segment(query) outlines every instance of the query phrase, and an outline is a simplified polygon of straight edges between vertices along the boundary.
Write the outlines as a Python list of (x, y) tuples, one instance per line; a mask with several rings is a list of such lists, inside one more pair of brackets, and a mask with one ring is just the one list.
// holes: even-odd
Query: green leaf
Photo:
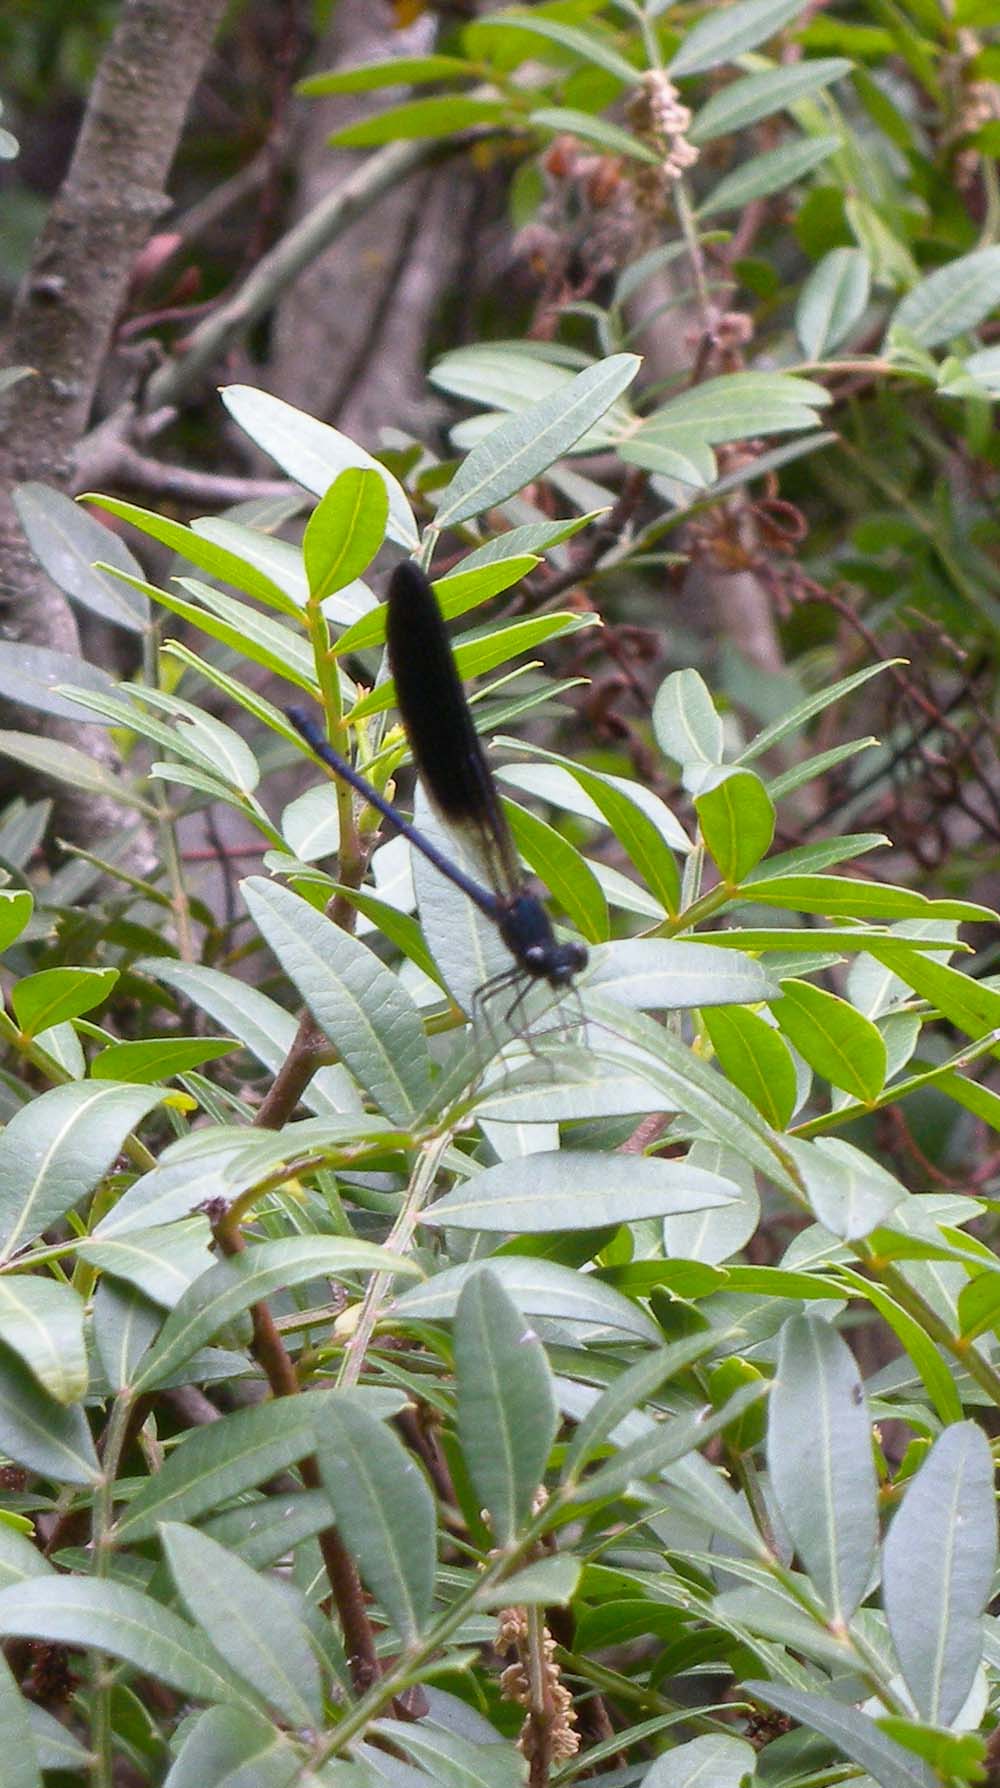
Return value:
[(791, 979), (781, 981), (782, 997), (771, 1005), (779, 1027), (813, 1069), (833, 1085), (847, 1091), (861, 1103), (870, 1103), (878, 1097), (885, 1083), (887, 1064), (886, 1041), (875, 1024), (843, 999), (806, 981)]
[(387, 535), (411, 552), (419, 546), (419, 534), (406, 494), (396, 478), (359, 445), (335, 429), (265, 391), (250, 386), (234, 385), (221, 389), (221, 399), (238, 425), (296, 481), (321, 498), (342, 471), (350, 466), (374, 470), (386, 485), (389, 502)]
[[(522, 1313), (584, 1324), (602, 1331), (609, 1328), (659, 1345), (663, 1336), (644, 1310), (590, 1274), (581, 1274), (543, 1259), (524, 1257), (491, 1257), (489, 1265)], [(394, 1300), (390, 1310), (394, 1321), (450, 1320), (454, 1315), (461, 1290), (471, 1274), (481, 1270), (481, 1262), (446, 1269), (414, 1290)]]
[(336, 853), (339, 847), (339, 813), (336, 790), (330, 783), (325, 782), (307, 790), (290, 803), (282, 813), (280, 823), (281, 832), (294, 856), (302, 863), (313, 863)]
[(230, 1413), (207, 1426), (191, 1431), (169, 1454), (157, 1472), (146, 1478), (119, 1518), (115, 1530), (117, 1542), (127, 1544), (153, 1537), (160, 1521), (194, 1521), (219, 1504), (225, 1504), (286, 1469), (311, 1452), (315, 1444), (315, 1422), (327, 1399), (323, 1396), (315, 1403), (316, 1392), (298, 1397), (288, 1397)]
[(83, 1396), (89, 1380), (84, 1335), (85, 1305), (70, 1285), (43, 1278), (19, 1274), (0, 1277), (0, 1341), (16, 1353), (40, 1385), (56, 1402), (67, 1406)]
[(905, 938), (903, 949), (898, 950), (884, 938), (869, 944), (869, 953), (899, 976), (910, 987), (964, 1033), (977, 1040), (1000, 1028), (1000, 990), (992, 988), (971, 976), (940, 962), (930, 961), (915, 948), (916, 940)]
[(406, 1646), (413, 1643), (429, 1619), (433, 1602), (436, 1552), (436, 1518), (434, 1501), (421, 1468), (393, 1432), (357, 1406), (345, 1402), (329, 1406), (317, 1426), (317, 1454), (321, 1479), (333, 1505), (339, 1532), (356, 1560), (361, 1574)]
[(242, 884), (244, 899), (255, 924), (344, 1061), (392, 1122), (409, 1123), (430, 1095), (429, 1057), (419, 1014), (405, 988), (368, 947), (337, 926), (293, 892), (255, 876)]
[(701, 72), (736, 58), (772, 37), (794, 18), (802, 9), (802, 0), (739, 0), (736, 4), (719, 11), (713, 8), (701, 18), (683, 39), (667, 70), (672, 78)]
[(543, 1345), (494, 1273), (485, 1267), (466, 1280), (458, 1300), (454, 1331), (458, 1432), (465, 1464), (480, 1502), (488, 1512), (495, 1544), (509, 1545), (531, 1513), (532, 1501), (542, 1481), (559, 1421), (551, 1377)]
[(723, 1205), (738, 1195), (738, 1188), (726, 1179), (682, 1162), (642, 1156), (617, 1156), (594, 1150), (577, 1149), (532, 1155), (529, 1176), (521, 1159), (514, 1159), (486, 1169), (427, 1208), (420, 1219), (425, 1223), (461, 1229), (539, 1234), (552, 1231), (590, 1229)]
[(149, 603), (120, 585), (115, 578), (95, 569), (98, 561), (141, 579), (142, 569), (122, 540), (60, 491), (39, 483), (24, 483), (15, 488), (13, 498), (21, 524), (33, 552), (56, 585), (73, 600), (105, 620), (134, 633), (144, 634), (149, 624)]
[[(487, 634), (465, 640), (455, 647), (454, 658), (459, 674), (463, 679), (484, 674), (505, 664), (522, 653), (532, 650), (551, 639), (568, 635), (595, 624), (593, 615), (556, 611), (502, 625)], [(395, 703), (395, 683), (389, 678), (355, 703), (348, 717), (352, 724), (375, 713), (384, 712)]]
[(438, 1788), (522, 1788), (525, 1779), (522, 1759), (513, 1745), (498, 1744), (495, 1737), (486, 1743), (474, 1743), (460, 1730), (451, 1731), (430, 1721), (413, 1724), (383, 1720), (373, 1722), (373, 1728), (384, 1740), (388, 1739), (425, 1768), (417, 1780), (432, 1780)]
[(993, 245), (959, 257), (929, 274), (904, 297), (890, 320), (890, 330), (903, 329), (924, 348), (931, 348), (974, 329), (1000, 304), (1000, 246)]
[(895, 1650), (909, 1691), (921, 1718), (944, 1727), (955, 1721), (972, 1686), (982, 1656), (984, 1607), (990, 1597), (997, 1552), (992, 1460), (987, 1439), (976, 1424), (968, 1420), (946, 1429), (907, 1488), (884, 1545), (883, 1601)]
[(875, 916), (888, 920), (913, 917), (975, 923), (996, 923), (997, 916), (991, 909), (971, 902), (956, 900), (931, 900), (916, 891), (854, 878), (823, 875), (771, 875), (766, 864), (743, 891), (754, 903), (783, 906), (791, 910), (819, 913), (826, 917), (862, 918)]
[(35, 1037), (42, 1031), (94, 1009), (107, 998), (120, 976), (115, 968), (100, 969), (75, 967), (43, 970), (22, 978), (12, 989), (11, 1003), (22, 1034), (27, 1037)]
[(647, 885), (669, 911), (676, 911), (680, 889), (674, 850), (687, 852), (691, 845), (682, 827), (660, 797), (635, 780), (595, 770), (555, 753), (546, 752), (541, 763), (505, 767), (498, 772), (501, 779), (577, 815), (608, 825)]
[(0, 1744), (2, 1748), (5, 1788), (43, 1788), (39, 1760), (29, 1716), (29, 1703), (22, 1695), (6, 1660), (0, 1655)]
[(90, 1069), (92, 1079), (147, 1084), (168, 1080), (227, 1054), (239, 1046), (236, 1038), (220, 1038), (180, 1037), (172, 1035), (167, 1037), (114, 1043), (101, 1050), (93, 1059)]
[(687, 134), (690, 141), (700, 144), (741, 129), (795, 103), (849, 73), (853, 65), (847, 58), (837, 57), (802, 61), (749, 75), (727, 85), (711, 96), (695, 115)]
[(78, 655), (20, 642), (0, 640), (0, 697), (47, 714), (84, 724), (93, 723), (93, 715), (65, 686), (74, 683), (106, 694), (115, 687), (108, 673)]
[(765, 1380), (759, 1380), (741, 1388), (719, 1409), (708, 1412), (703, 1408), (687, 1414), (663, 1417), (652, 1429), (626, 1445), (606, 1464), (600, 1467), (579, 1485), (575, 1501), (618, 1496), (632, 1482), (645, 1477), (659, 1477), (673, 1464), (695, 1451), (765, 1395), (771, 1388)]
[(745, 1094), (774, 1128), (782, 1131), (791, 1119), (798, 1097), (795, 1064), (781, 1035), (758, 1014), (736, 1006), (725, 1010), (713, 1009), (704, 1012), (702, 1020), (720, 1064), (728, 1079)]
[(870, 266), (867, 255), (860, 249), (838, 247), (828, 252), (813, 270), (803, 285), (796, 309), (796, 332), (804, 353), (809, 360), (819, 360), (836, 348), (849, 334), (862, 317), (868, 304), (870, 288)]
[(116, 777), (97, 760), (81, 749), (63, 742), (13, 730), (0, 731), (0, 755), (11, 758), (31, 771), (69, 785), (78, 791), (94, 794), (110, 799), (124, 808), (131, 808), (153, 818), (156, 810), (141, 798), (129, 784)]
[(7, 950), (12, 943), (21, 935), (32, 915), (34, 903), (32, 894), (27, 890), (17, 890), (1, 889), (0, 894), (0, 953)]
[(695, 1784), (710, 1784), (712, 1788), (740, 1788), (744, 1780), (753, 1776), (756, 1759), (754, 1748), (747, 1740), (724, 1734), (712, 1734), (692, 1739), (675, 1747), (659, 1758), (642, 1777), (642, 1788), (695, 1788)]
[(839, 1266), (837, 1275), (859, 1295), (871, 1303), (898, 1337), (903, 1348), (922, 1379), (932, 1406), (942, 1423), (957, 1423), (963, 1420), (963, 1409), (953, 1377), (934, 1344), (927, 1336), (921, 1325), (878, 1285), (846, 1266)]
[[(621, 1061), (664, 1094), (666, 1108), (687, 1113), (714, 1140), (740, 1154), (777, 1183), (796, 1194), (798, 1189), (782, 1167), (773, 1136), (750, 1101), (707, 1063), (643, 1014), (625, 1012), (618, 1003), (588, 989), (584, 995), (584, 1011), (608, 1033), (600, 1041), (606, 1060)], [(624, 1042), (628, 1053), (619, 1057), (618, 1046)]]
[[(532, 570), (539, 561), (534, 554), (523, 553), (516, 556), (495, 559), (484, 566), (470, 569), (465, 562), (452, 574), (435, 579), (433, 586), (443, 617), (452, 619), (485, 602), (495, 595), (509, 588)], [(383, 645), (385, 640), (387, 604), (381, 603), (346, 630), (337, 642), (336, 651), (339, 656)]]
[(315, 1728), (322, 1719), (322, 1703), (320, 1675), (304, 1619), (296, 1606), (296, 1592), (257, 1572), (215, 1540), (182, 1523), (167, 1522), (159, 1530), (170, 1571), (186, 1610), (230, 1666), (293, 1727)]
[(569, 133), (600, 148), (608, 154), (622, 156), (648, 163), (658, 163), (662, 158), (642, 140), (618, 125), (588, 111), (565, 107), (541, 107), (530, 113), (530, 122), (533, 126), (560, 135)]
[(632, 381), (641, 363), (636, 355), (618, 354), (595, 364), (576, 376), (560, 391), (504, 421), (468, 455), (444, 493), (435, 523), (442, 529), (472, 518), (515, 494), (567, 452), (608, 409)]
[(977, 1782), (983, 1779), (987, 1757), (987, 1740), (982, 1734), (970, 1732), (956, 1732), (922, 1723), (901, 1716), (881, 1715), (878, 1719), (879, 1728), (892, 1739), (927, 1762), (940, 1778), (957, 1778), (964, 1781)]
[(305, 529), (302, 548), (312, 602), (318, 603), (361, 576), (382, 545), (388, 516), (388, 495), (383, 478), (372, 468), (350, 467), (341, 472), (315, 509)]
[[(244, 559), (207, 539), (180, 523), (122, 500), (89, 492), (79, 500), (92, 503), (125, 521), (211, 574), (271, 606), (287, 612), (290, 601), (280, 587)], [(129, 575), (138, 575), (142, 587), (141, 568), (136, 565)]]
[(828, 1739), (848, 1758), (855, 1762), (883, 1788), (934, 1788), (937, 1779), (927, 1767), (881, 1732), (877, 1724), (866, 1714), (830, 1697), (778, 1684), (750, 1679), (742, 1685), (744, 1690)]
[(447, 55), (432, 54), (421, 57), (390, 57), (352, 67), (340, 68), (310, 76), (296, 84), (296, 93), (308, 97), (372, 91), (384, 86), (444, 81), (454, 77), (466, 77), (476, 72), (475, 65), (461, 58)]
[(873, 677), (883, 673), (900, 660), (881, 660), (807, 697), (790, 712), (760, 732), (741, 753), (737, 761), (743, 766), (772, 749), (794, 734), (802, 731), (808, 722), (844, 696), (852, 693)]
[(905, 1196), (904, 1187), (875, 1161), (854, 1146), (836, 1138), (820, 1138), (810, 1141), (799, 1138), (787, 1138), (785, 1145), (798, 1167), (810, 1205), (819, 1221), (834, 1234), (845, 1240), (860, 1240), (885, 1220)]
[[(185, 964), (170, 958), (146, 958), (134, 965), (177, 991), (233, 1033), (271, 1074), (276, 1074), (283, 1065), (295, 1038), (296, 1022), (290, 1014), (258, 990), (226, 974), (200, 964)], [(345, 1071), (341, 1067), (320, 1069), (302, 1093), (302, 1103), (321, 1114), (332, 1115), (351, 1109), (360, 1111), (360, 1098)]]
[(846, 1344), (824, 1320), (796, 1314), (782, 1328), (778, 1370), (769, 1410), (768, 1460), (774, 1494), (795, 1547), (828, 1611), (840, 1623), (847, 1623), (866, 1591), (874, 1562), (877, 1536), (876, 1490), (869, 1417), (856, 1362)]
[(56, 1574), (0, 1590), (0, 1635), (33, 1638), (109, 1653), (132, 1665), (136, 1670), (197, 1699), (246, 1705), (246, 1699), (230, 1677), (222, 1660), (196, 1630), (151, 1597), (121, 1583)]
[(403, 102), (382, 112), (364, 117), (333, 132), (327, 139), (328, 146), (342, 148), (376, 147), (390, 142), (451, 136), (472, 127), (509, 124), (508, 102), (452, 93), (433, 98), (422, 98)]
[[(287, 1788), (302, 1762), (297, 1749), (269, 1720), (247, 1708), (215, 1706), (184, 1722), (175, 1759), (165, 1779), (162, 1788)], [(291, 1767), (284, 1781), (269, 1772), (279, 1745)], [(302, 1788), (314, 1788), (314, 1776)]]
[(0, 1351), (0, 1448), (10, 1459), (61, 1484), (92, 1486), (99, 1480), (100, 1469), (85, 1415), (77, 1404), (65, 1408), (40, 1389), (37, 1380), (17, 1355), (4, 1349)]
[(775, 992), (760, 963), (734, 951), (726, 958), (700, 942), (647, 937), (616, 940), (596, 951), (587, 980), (587, 991), (601, 989), (628, 1008), (681, 1010), (758, 1002)]
[(108, 1082), (96, 1086), (86, 1083), (67, 1084), (42, 1093), (11, 1118), (0, 1138), (0, 1258), (8, 1260), (55, 1222), (91, 1190), (115, 1160), (127, 1135), (160, 1100), (160, 1091)]
[(582, 1470), (592, 1456), (610, 1437), (627, 1416), (644, 1405), (666, 1381), (718, 1347), (719, 1338), (715, 1330), (708, 1329), (666, 1346), (660, 1346), (625, 1370), (602, 1392), (579, 1422), (564, 1459), (562, 1473), (563, 1482), (572, 1485), (580, 1480)]
[(202, 633), (312, 694), (317, 693), (317, 681), (312, 654), (304, 639), (280, 623), (252, 608), (249, 604), (227, 596), (197, 579), (182, 577), (175, 580), (196, 599), (192, 602), (148, 583), (143, 586), (160, 607), (188, 622)]
[(754, 157), (718, 182), (698, 209), (700, 219), (726, 211), (740, 210), (748, 203), (789, 187), (804, 177), (843, 146), (840, 136), (830, 136), (800, 139)]
[(195, 1279), (174, 1305), (155, 1344), (143, 1361), (133, 1388), (137, 1393), (161, 1382), (186, 1361), (197, 1348), (255, 1302), (263, 1300), (279, 1287), (287, 1288), (323, 1276), (377, 1271), (408, 1276), (417, 1274), (417, 1266), (372, 1244), (342, 1237), (300, 1236), (259, 1244), (238, 1256), (218, 1261)]
[(692, 1145), (688, 1157), (689, 1164), (729, 1180), (738, 1187), (740, 1198), (704, 1212), (666, 1217), (663, 1222), (663, 1247), (668, 1258), (714, 1265), (728, 1260), (749, 1241), (759, 1225), (761, 1206), (753, 1169), (735, 1152), (714, 1141), (699, 1140)]
[(504, 798), (502, 804), (516, 845), (572, 923), (590, 943), (598, 943), (608, 938), (610, 927), (607, 903), (604, 891), (589, 865), (576, 848), (553, 827), (528, 810)]
[[(641, 73), (612, 48), (605, 38), (593, 31), (582, 29), (536, 13), (515, 7), (500, 13), (485, 14), (477, 20), (477, 24), (502, 30), (513, 27), (522, 33), (547, 40), (572, 53), (584, 61), (603, 69), (628, 85), (636, 85)], [(537, 55), (544, 61), (544, 50), (538, 50)]]
[(715, 766), (721, 764), (724, 747), (722, 723), (703, 678), (695, 670), (683, 670), (670, 674), (661, 685), (654, 702), (652, 722), (657, 742), (665, 755), (682, 766)]
[(483, 1609), (499, 1609), (512, 1605), (567, 1606), (571, 1603), (579, 1585), (582, 1567), (580, 1561), (567, 1554), (556, 1554), (538, 1560), (504, 1579), (501, 1583), (484, 1587), (477, 1596), (476, 1607)]
[(774, 806), (762, 782), (752, 771), (733, 768), (710, 773), (710, 786), (703, 785), (694, 802), (705, 843), (718, 868), (721, 879), (728, 886), (737, 886), (767, 852), (773, 839), (775, 820)]

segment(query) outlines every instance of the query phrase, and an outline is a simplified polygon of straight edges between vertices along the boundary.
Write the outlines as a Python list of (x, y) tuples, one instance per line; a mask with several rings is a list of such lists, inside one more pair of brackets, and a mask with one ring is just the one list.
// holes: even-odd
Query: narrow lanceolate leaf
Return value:
[(373, 468), (350, 467), (341, 472), (314, 510), (305, 530), (302, 546), (311, 600), (318, 603), (362, 575), (382, 544), (388, 513), (388, 497), (384, 480)]
[(718, 1346), (720, 1337), (715, 1330), (707, 1330), (651, 1351), (626, 1370), (604, 1390), (580, 1421), (564, 1459), (563, 1477), (566, 1482), (575, 1482), (590, 1457), (634, 1410), (640, 1409), (669, 1378)]
[(940, 1778), (912, 1753), (883, 1734), (868, 1715), (830, 1697), (779, 1684), (750, 1679), (742, 1685), (745, 1690), (830, 1741), (848, 1758), (857, 1764), (883, 1788), (933, 1788)]
[(707, 12), (685, 36), (668, 69), (672, 77), (697, 73), (734, 59), (767, 40), (789, 23), (802, 8), (802, 0), (741, 0), (721, 11), (714, 8)]
[(852, 65), (845, 57), (808, 60), (765, 70), (728, 84), (715, 93), (697, 113), (687, 134), (690, 141), (700, 144), (747, 126), (779, 110), (791, 107), (799, 100), (838, 79), (850, 71)]
[(19, 1357), (44, 1390), (59, 1403), (68, 1405), (82, 1396), (87, 1387), (88, 1375), (83, 1325), (85, 1309), (82, 1299), (70, 1285), (39, 1277), (18, 1274), (0, 1277), (0, 1340)]
[(0, 1655), (0, 1753), (3, 1757), (3, 1778), (6, 1788), (42, 1788), (42, 1777), (29, 1717), (29, 1704), (22, 1694), (6, 1660)]
[(221, 390), (222, 400), (238, 425), (293, 478), (318, 496), (324, 495), (341, 471), (352, 466), (375, 470), (386, 485), (389, 505), (387, 532), (392, 539), (410, 551), (419, 546), (419, 534), (406, 494), (396, 478), (363, 448), (333, 428), (267, 392), (245, 385), (232, 385)]
[[(175, 989), (236, 1036), (273, 1075), (281, 1067), (293, 1043), (296, 1027), (294, 1019), (287, 1011), (258, 990), (226, 974), (199, 964), (182, 963), (171, 958), (146, 958), (135, 966)], [(345, 1071), (341, 1067), (320, 1069), (303, 1093), (302, 1103), (322, 1116), (352, 1110), (360, 1112), (360, 1095)]]
[(469, 1278), (459, 1298), (455, 1321), (455, 1355), (458, 1396), (458, 1430), (465, 1463), (480, 1501), (489, 1513), (492, 1533), (498, 1546), (509, 1544), (530, 1513), (532, 1501), (541, 1483), (559, 1420), (550, 1371), (541, 1341), (495, 1275), (486, 1267)]
[(746, 1409), (766, 1395), (770, 1387), (765, 1380), (743, 1386), (718, 1410), (669, 1417), (657, 1423), (653, 1429), (621, 1449), (616, 1456), (581, 1483), (576, 1495), (581, 1500), (614, 1495), (632, 1482), (662, 1474), (668, 1467), (700, 1448), (715, 1434), (735, 1420)]
[(800, 1174), (805, 1192), (815, 1216), (826, 1228), (845, 1241), (858, 1241), (883, 1223), (906, 1196), (905, 1188), (878, 1163), (862, 1151), (838, 1138), (821, 1137), (816, 1139), (786, 1138), (785, 1144)]
[(709, 1788), (739, 1788), (743, 1781), (753, 1776), (756, 1757), (753, 1747), (745, 1740), (724, 1734), (712, 1734), (699, 1737), (674, 1747), (658, 1759), (642, 1778), (642, 1788)]
[(975, 327), (1000, 303), (1000, 246), (994, 245), (960, 257), (935, 270), (910, 291), (896, 309), (889, 325), (902, 328), (925, 348), (933, 347)]
[(567, 1229), (585, 1229), (715, 1207), (738, 1198), (738, 1188), (729, 1180), (681, 1162), (649, 1157), (612, 1155), (598, 1151), (572, 1150), (533, 1155), (528, 1174), (523, 1161), (515, 1159), (484, 1170), (425, 1210), (423, 1222), (490, 1231), (538, 1233)]
[(580, 373), (563, 389), (504, 421), (468, 455), (443, 495), (436, 525), (444, 528), (472, 518), (516, 493), (568, 451), (598, 420), (633, 379), (641, 361), (634, 354), (613, 355)]
[(700, 218), (740, 209), (747, 203), (788, 187), (805, 176), (841, 147), (841, 138), (830, 135), (818, 138), (805, 138), (765, 152), (724, 177), (711, 191), (699, 210)]
[(703, 1013), (703, 1022), (721, 1067), (729, 1080), (745, 1094), (774, 1128), (783, 1130), (794, 1112), (797, 1098), (797, 1076), (794, 1062), (785, 1038), (763, 1018), (741, 1005), (725, 1009), (713, 1008)]
[(866, 1592), (874, 1559), (877, 1534), (876, 1491), (869, 1418), (857, 1365), (847, 1345), (825, 1321), (796, 1315), (783, 1328), (778, 1370), (770, 1406), (768, 1456), (773, 1486), (785, 1524), (818, 1592), (833, 1617), (846, 1624)]
[(0, 1635), (30, 1637), (111, 1653), (145, 1674), (199, 1700), (228, 1702), (243, 1707), (251, 1700), (249, 1691), (242, 1693), (222, 1661), (202, 1635), (158, 1601), (124, 1584), (54, 1574), (0, 1590)]
[(86, 1417), (78, 1405), (66, 1407), (54, 1401), (41, 1388), (17, 1355), (0, 1349), (0, 1450), (14, 1461), (61, 1484), (92, 1485), (99, 1476), (99, 1466)]
[(661, 686), (654, 704), (652, 720), (655, 735), (662, 752), (682, 766), (712, 766), (721, 764), (724, 746), (722, 723), (705, 683), (696, 671), (684, 670), (671, 674)]
[(875, 1100), (882, 1091), (886, 1075), (887, 1058), (885, 1040), (875, 1024), (844, 1000), (804, 980), (782, 980), (782, 998), (774, 1001), (772, 1008), (779, 1027), (817, 1073), (864, 1104)]
[(829, 353), (843, 341), (863, 315), (868, 302), (871, 270), (867, 255), (860, 249), (838, 247), (825, 255), (803, 284), (796, 311), (796, 331), (804, 353), (810, 360), (817, 360)]
[(11, 1119), (0, 1138), (0, 1258), (9, 1259), (90, 1192), (115, 1159), (129, 1131), (144, 1118), (162, 1096), (160, 1090), (106, 1082), (97, 1086), (86, 1083), (69, 1084), (44, 1092)]
[(990, 1594), (998, 1554), (992, 1461), (987, 1437), (974, 1422), (965, 1421), (946, 1428), (907, 1489), (884, 1546), (883, 1601), (901, 1670), (920, 1717), (937, 1726), (950, 1726), (961, 1710), (973, 1682), (982, 1654), (982, 1613)]
[(119, 1544), (152, 1537), (161, 1521), (193, 1521), (214, 1507), (240, 1495), (298, 1461), (314, 1448), (314, 1406), (312, 1394), (268, 1402), (253, 1408), (236, 1411), (205, 1427), (192, 1430), (168, 1456), (159, 1471), (147, 1478), (122, 1513), (115, 1530)]
[(297, 1591), (257, 1572), (211, 1537), (181, 1523), (165, 1523), (161, 1529), (161, 1537), (172, 1576), (187, 1612), (226, 1658), (229, 1665), (293, 1727), (312, 1727), (319, 1723), (322, 1710), (320, 1674), (304, 1620), (296, 1605)]
[(132, 1388), (137, 1392), (162, 1382), (216, 1332), (255, 1302), (265, 1299), (280, 1287), (288, 1288), (314, 1278), (375, 1271), (413, 1275), (419, 1270), (413, 1265), (377, 1246), (342, 1237), (301, 1236), (257, 1245), (238, 1256), (220, 1260), (195, 1279), (173, 1307), (154, 1346), (144, 1359)]
[(63, 493), (40, 483), (24, 483), (14, 490), (14, 501), (22, 527), (37, 558), (57, 586), (81, 606), (134, 633), (143, 633), (149, 623), (149, 605), (142, 595), (122, 585), (111, 574), (96, 570), (98, 561), (141, 579), (141, 567), (120, 537), (104, 526)]
[[(510, 1256), (490, 1259), (490, 1271), (498, 1278), (523, 1313), (566, 1320), (602, 1331), (609, 1329), (658, 1345), (663, 1336), (641, 1306), (590, 1274), (575, 1272), (553, 1262), (537, 1258)], [(450, 1320), (454, 1316), (461, 1290), (472, 1274), (481, 1270), (477, 1263), (447, 1269), (416, 1290), (397, 1299), (391, 1307), (394, 1321)]]
[(373, 952), (288, 889), (254, 876), (243, 884), (244, 897), (252, 918), (317, 1020), (350, 1069), (391, 1121), (410, 1123), (430, 1095), (430, 1062), (419, 1012), (397, 977), (388, 971)]
[(769, 849), (774, 834), (775, 816), (773, 804), (762, 782), (753, 772), (736, 768), (718, 772), (711, 784), (695, 797), (695, 805), (705, 843), (725, 884), (736, 886), (756, 865)]
[(333, 1504), (338, 1528), (363, 1577), (406, 1645), (414, 1641), (429, 1618), (433, 1599), (436, 1553), (436, 1521), (434, 1500), (419, 1464), (392, 1431), (357, 1406), (344, 1402), (329, 1406), (317, 1426), (317, 1454), (322, 1482)]

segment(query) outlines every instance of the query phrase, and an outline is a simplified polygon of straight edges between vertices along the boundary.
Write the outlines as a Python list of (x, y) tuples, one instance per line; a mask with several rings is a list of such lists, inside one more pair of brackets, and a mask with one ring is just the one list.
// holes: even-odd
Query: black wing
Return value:
[(523, 876), (495, 783), (467, 703), (438, 604), (426, 575), (414, 561), (404, 561), (394, 570), (388, 587), (386, 636), (398, 705), (417, 767), (433, 805), (446, 823), (469, 836), (498, 892), (515, 893), (523, 887)]

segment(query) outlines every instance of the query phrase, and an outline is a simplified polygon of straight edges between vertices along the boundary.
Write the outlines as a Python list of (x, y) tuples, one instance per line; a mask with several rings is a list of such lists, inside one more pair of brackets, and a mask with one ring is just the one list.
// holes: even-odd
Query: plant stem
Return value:
[[(423, 1145), (403, 1206), (385, 1243), (389, 1251), (402, 1255), (409, 1249), (426, 1196), (434, 1182), (441, 1157), (451, 1142), (451, 1133), (446, 1131)], [(380, 1315), (383, 1303), (392, 1285), (392, 1274), (378, 1273), (371, 1278), (362, 1305), (357, 1325), (347, 1344), (337, 1382), (339, 1388), (354, 1386), (358, 1381), (363, 1369), (365, 1357)]]

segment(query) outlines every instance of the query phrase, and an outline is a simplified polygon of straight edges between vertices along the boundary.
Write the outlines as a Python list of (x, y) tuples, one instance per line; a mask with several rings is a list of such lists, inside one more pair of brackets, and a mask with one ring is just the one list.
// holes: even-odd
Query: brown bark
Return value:
[[(39, 239), (12, 317), (5, 354), (12, 363), (32, 366), (35, 375), (15, 385), (0, 407), (0, 609), (6, 638), (78, 653), (77, 623), (66, 599), (41, 571), (21, 533), (11, 501), (12, 487), (28, 478), (67, 487), (75, 449), (84, 432), (134, 264), (153, 223), (168, 203), (164, 189), (189, 103), (225, 7), (225, 0), (124, 0), (118, 24), (94, 84), (72, 161)], [(121, 825), (121, 811), (113, 801), (59, 788), (59, 826), (74, 837), (92, 838)], [(46, 719), (46, 730), (107, 763), (114, 761), (104, 729)], [(38, 728), (38, 715), (26, 710), (13, 723)]]

